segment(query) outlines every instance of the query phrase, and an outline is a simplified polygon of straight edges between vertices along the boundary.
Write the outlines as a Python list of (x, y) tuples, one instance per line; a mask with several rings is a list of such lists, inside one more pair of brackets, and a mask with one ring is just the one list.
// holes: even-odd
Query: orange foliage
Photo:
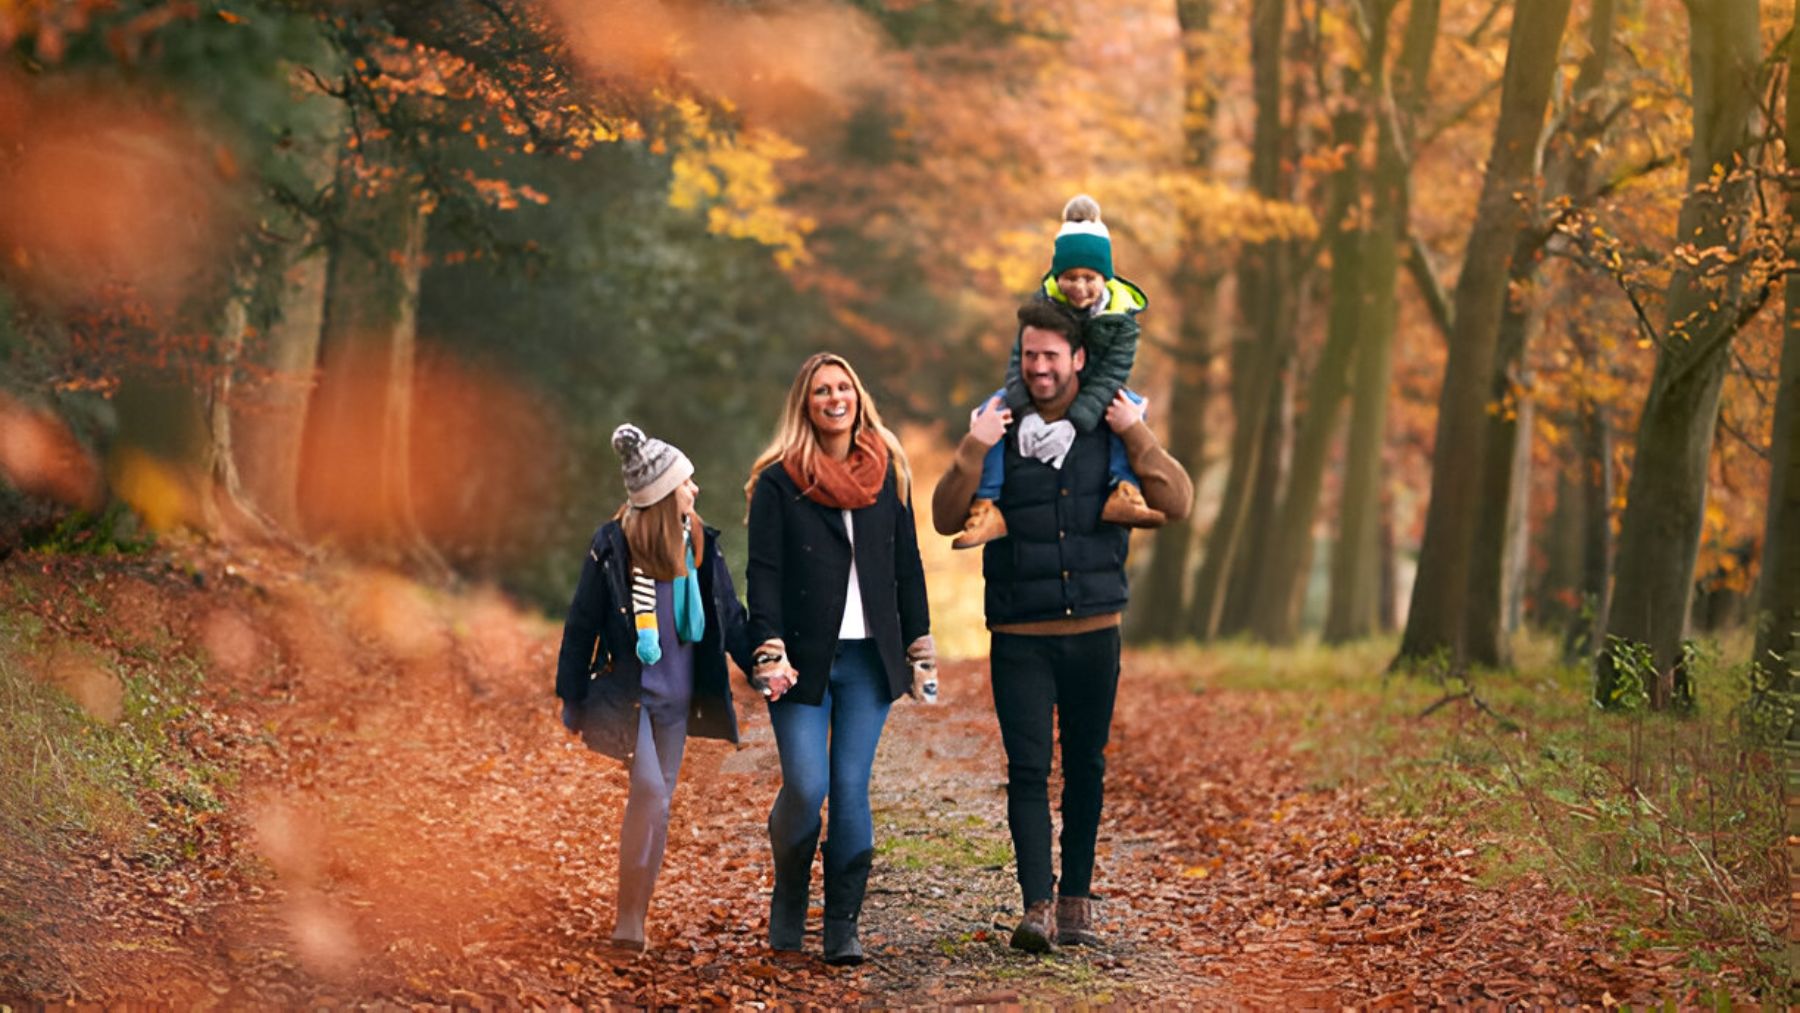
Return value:
[(551, 5), (567, 28), (569, 42), (582, 60), (601, 77), (649, 82), (679, 75), (701, 91), (730, 102), (749, 122), (804, 134), (839, 119), (857, 95), (881, 82), (880, 33), (861, 12), (841, 5), (811, 2), (759, 10), (721, 3), (672, 0), (557, 0)]
[(299, 498), (308, 517), (329, 518), (332, 530), (353, 542), (400, 529), (402, 505), (383, 492), (406, 484), (413, 520), (434, 545), (453, 559), (464, 549), (526, 549), (534, 532), (522, 528), (534, 501), (547, 497), (560, 459), (560, 442), (541, 402), (504, 379), (438, 354), (421, 360), (414, 370), (407, 461), (391, 460), (383, 434), (392, 407), (385, 374), (374, 368), (345, 368), (338, 381), (349, 389), (340, 402), (352, 405), (355, 419), (341, 420), (330, 432), (351, 435), (312, 454), (319, 466), (304, 479)]
[(37, 299), (63, 306), (115, 301), (126, 292), (159, 311), (172, 310), (206, 281), (217, 260), (217, 248), (230, 231), (234, 163), (220, 143), (193, 124), (144, 100), (93, 91), (36, 92), (0, 77), (0, 150), (8, 154), (0, 160), (0, 280)]
[(105, 487), (100, 468), (61, 420), (46, 412), (33, 410), (0, 392), (0, 477), (27, 495), (44, 497), (66, 506), (93, 511), (105, 501)]

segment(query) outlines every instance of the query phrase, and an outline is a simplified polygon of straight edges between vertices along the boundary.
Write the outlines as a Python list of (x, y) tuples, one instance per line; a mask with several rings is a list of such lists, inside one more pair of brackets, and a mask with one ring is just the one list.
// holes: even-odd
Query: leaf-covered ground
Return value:
[[(1112, 749), (1096, 886), (1107, 947), (1034, 959), (1004, 946), (1019, 909), (1004, 818), (1003, 760), (981, 661), (947, 664), (941, 705), (897, 704), (883, 739), (874, 785), (879, 855), (862, 924), (872, 960), (858, 969), (827, 968), (813, 957), (773, 959), (762, 945), (770, 872), (763, 821), (777, 786), (776, 756), (759, 699), (740, 693), (743, 745), (690, 741), (645, 955), (609, 951), (616, 829), (627, 789), (624, 770), (564, 737), (549, 694), (557, 630), (489, 594), (435, 594), (378, 573), (331, 570), (286, 558), (193, 554), (179, 565), (157, 557), (103, 563), (19, 554), (0, 566), (0, 600), (14, 664), (73, 689), (116, 681), (130, 704), (171, 659), (188, 658), (206, 673), (195, 700), (165, 725), (174, 745), (160, 762), (204, 772), (205, 791), (167, 771), (138, 806), (154, 826), (108, 833), (49, 817), (0, 833), (0, 998), (238, 1006), (378, 1002), (470, 1005), (957, 1004), (1180, 1001), (1203, 1005), (1415, 1005), (1491, 1001), (1598, 1006), (1667, 996), (1678, 952), (1615, 957), (1597, 930), (1573, 927), (1570, 902), (1527, 880), (1485, 887), (1473, 862), (1483, 828), (1436, 829), (1375, 815), (1355, 792), (1319, 785), (1296, 756), (1292, 726), (1256, 691), (1204, 689), (1167, 654), (1127, 654)], [(53, 777), (56, 751), (19, 743)], [(818, 949), (816, 899), (808, 948)]]

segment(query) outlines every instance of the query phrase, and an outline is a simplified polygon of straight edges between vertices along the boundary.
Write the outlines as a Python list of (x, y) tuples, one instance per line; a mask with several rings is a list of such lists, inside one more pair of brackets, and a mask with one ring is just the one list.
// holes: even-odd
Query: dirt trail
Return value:
[[(192, 754), (237, 772), (223, 815), (198, 827), (190, 861), (161, 866), (96, 840), (71, 839), (57, 863), (27, 858), (0, 862), (0, 897), (30, 905), (30, 932), (0, 960), (0, 998), (157, 1001), (185, 1007), (379, 1001), (468, 1005), (933, 1004), (1183, 1001), (1202, 1005), (1423, 1003), (1487, 999), (1549, 1004), (1654, 997), (1663, 982), (1653, 968), (1613, 966), (1598, 943), (1561, 927), (1567, 903), (1538, 889), (1485, 890), (1474, 882), (1467, 841), (1368, 816), (1352, 794), (1308, 789), (1283, 732), (1251, 694), (1192, 693), (1189, 676), (1158, 655), (1127, 655), (1096, 884), (1107, 948), (1035, 959), (1004, 946), (1019, 907), (1004, 816), (1003, 764), (982, 663), (947, 664), (941, 705), (896, 704), (878, 758), (874, 788), (879, 853), (863, 924), (871, 961), (859, 969), (829, 969), (814, 959), (772, 959), (762, 946), (770, 870), (762, 823), (777, 786), (777, 761), (761, 701), (739, 685), (743, 746), (690, 740), (651, 924), (652, 951), (634, 958), (606, 950), (624, 770), (563, 736), (549, 694), (557, 630), (489, 595), (437, 596), (375, 573), (290, 571), (293, 562), (199, 559), (205, 586), (150, 562), (107, 567), (14, 557), (7, 607), (35, 614), (49, 636), (99, 643), (120, 658), (148, 657), (144, 644), (200, 649), (209, 660), (204, 707), (180, 733)], [(69, 608), (75, 587), (98, 607)], [(818, 949), (816, 899), (808, 949)]]

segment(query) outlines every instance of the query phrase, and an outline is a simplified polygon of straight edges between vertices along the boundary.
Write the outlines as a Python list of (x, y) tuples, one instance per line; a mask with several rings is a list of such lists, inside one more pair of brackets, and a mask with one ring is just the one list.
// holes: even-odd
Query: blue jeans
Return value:
[[(976, 498), (996, 501), (1000, 498), (1004, 475), (1004, 440), (990, 447), (983, 461), (980, 481), (975, 494)], [(1131, 466), (1122, 440), (1116, 432), (1109, 431), (1109, 472), (1112, 486), (1122, 482), (1135, 486), (1142, 486)], [(1144, 398), (1127, 388), (1125, 394), (1135, 404), (1142, 404)], [(997, 391), (995, 395), (1003, 395), (1004, 391)]]
[(820, 806), (830, 797), (828, 838), (824, 853), (827, 881), (873, 847), (873, 828), (869, 797), (869, 782), (879, 738), (891, 704), (885, 672), (873, 639), (840, 641), (823, 701), (817, 706), (782, 700), (768, 704), (779, 753), (783, 781), (770, 816), (771, 844), (779, 852), (802, 845), (820, 832)]
[(686, 714), (678, 721), (665, 724), (653, 720), (649, 707), (641, 707), (638, 738), (630, 773), (630, 788), (619, 839), (619, 904), (615, 936), (642, 939), (644, 918), (666, 847), (671, 800), (684, 753), (686, 733)]

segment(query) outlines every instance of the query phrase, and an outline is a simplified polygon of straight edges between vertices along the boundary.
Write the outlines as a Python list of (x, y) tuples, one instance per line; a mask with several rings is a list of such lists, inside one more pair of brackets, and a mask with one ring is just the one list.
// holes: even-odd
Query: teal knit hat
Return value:
[(1082, 267), (1092, 269), (1110, 281), (1114, 276), (1109, 229), (1101, 220), (1101, 211), (1097, 202), (1084, 194), (1071, 198), (1064, 208), (1064, 221), (1055, 239), (1051, 276), (1056, 277), (1073, 268)]

